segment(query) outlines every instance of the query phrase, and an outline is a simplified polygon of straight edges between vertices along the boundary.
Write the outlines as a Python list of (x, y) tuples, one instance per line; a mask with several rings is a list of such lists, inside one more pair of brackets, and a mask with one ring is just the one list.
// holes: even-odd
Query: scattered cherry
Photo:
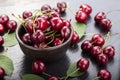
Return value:
[(17, 27), (17, 22), (14, 20), (9, 20), (6, 25), (7, 29), (11, 31), (15, 31)]
[(47, 4), (46, 4), (41, 7), (41, 11), (50, 11), (51, 10), (51, 6)]
[(59, 2), (58, 1), (57, 6), (60, 10), (61, 13), (65, 12), (67, 7), (67, 3), (65, 2)]
[(0, 36), (0, 45), (1, 47), (4, 43), (4, 40), (2, 36)]
[(4, 25), (9, 21), (9, 19), (8, 15), (4, 14), (0, 15), (0, 23)]
[(92, 7), (90, 5), (86, 4), (81, 4), (83, 5), (79, 5), (81, 6), (79, 7), (81, 11), (85, 12), (88, 16), (92, 11)]
[(72, 45), (78, 43), (79, 39), (80, 39), (79, 36), (76, 31), (73, 31), (73, 35), (71, 41), (71, 43)]
[(79, 60), (78, 59), (77, 65), (77, 69), (78, 67), (80, 71), (83, 72), (84, 72), (88, 69), (89, 65), (89, 60), (87, 58), (83, 58)]
[(108, 57), (104, 54), (99, 54), (96, 59), (97, 59), (98, 64), (102, 66), (103, 66), (107, 65), (108, 61)]
[(113, 46), (109, 45), (110, 46), (106, 46), (103, 50), (103, 54), (107, 55), (109, 57), (107, 58), (112, 58), (115, 54), (115, 50)]
[(0, 79), (4, 77), (5, 75), (5, 71), (1, 66), (0, 68)]
[(37, 74), (41, 74), (42, 73), (46, 70), (46, 66), (45, 65), (41, 60), (36, 60), (38, 61), (33, 62), (32, 67), (33, 72)]
[(76, 12), (75, 18), (77, 22), (86, 22), (88, 17), (86, 13), (82, 11), (80, 11), (80, 10)]
[(82, 50), (86, 52), (90, 51), (92, 46), (91, 42), (88, 40), (84, 40), (86, 41), (82, 42), (81, 47)]
[(24, 11), (22, 15), (23, 16), (23, 20), (24, 19), (28, 18), (32, 16), (32, 12), (27, 10), (25, 11)]
[(59, 79), (55, 76), (51, 76), (47, 79), (50, 80), (57, 80)]
[(4, 32), (4, 25), (0, 24), (0, 34), (3, 34)]
[(99, 71), (97, 75), (98, 78), (99, 76), (98, 80), (111, 80), (111, 76), (112, 77), (110, 72), (107, 70), (103, 69)]
[(95, 15), (94, 19), (96, 23), (100, 23), (101, 20), (106, 18), (106, 16), (104, 12), (99, 12)]

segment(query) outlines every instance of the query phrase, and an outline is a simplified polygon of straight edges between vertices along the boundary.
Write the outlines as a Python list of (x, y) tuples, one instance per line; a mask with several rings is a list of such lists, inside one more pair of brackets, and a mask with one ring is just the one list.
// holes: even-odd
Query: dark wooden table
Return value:
[[(77, 61), (81, 58), (84, 57), (88, 57), (90, 60), (90, 66), (88, 70), (85, 75), (81, 76), (82, 77), (71, 78), (68, 80), (92, 80), (97, 74), (98, 70), (103, 69), (107, 69), (111, 72), (112, 76), (112, 80), (120, 80), (120, 42), (120, 35), (117, 35), (111, 36), (109, 44), (114, 46), (116, 50), (116, 53), (113, 59), (109, 61), (108, 65), (105, 67), (99, 67), (89, 56), (83, 55), (80, 53), (82, 52), (80, 46), (82, 41), (88, 39), (92, 38), (91, 37), (90, 35), (86, 36), (75, 46), (73, 47), (70, 47), (66, 54), (68, 54), (60, 60), (53, 63), (47, 63), (47, 72), (54, 75), (60, 76), (64, 76), (71, 62), (72, 63)], [(113, 10), (120, 10), (120, 0), (82, 0), (67, 0), (65, 1), (69, 3), (68, 7), (75, 13), (77, 11), (80, 4), (86, 3), (92, 6), (93, 10), (92, 14), (91, 14), (87, 23), (87, 28), (86, 33), (99, 33), (103, 35), (107, 34), (106, 33), (101, 31), (97, 28), (96, 27), (94, 20), (94, 17), (96, 13), (102, 11), (106, 13)], [(23, 74), (28, 73), (32, 73), (31, 68), (32, 60), (24, 56), (24, 55), (19, 46), (20, 45), (16, 45), (14, 46), (9, 48), (7, 55), (13, 60), (14, 66), (14, 71), (12, 76), (11, 77), (5, 76), (5, 80), (21, 80), (20, 77)], [(13, 4), (9, 4), (9, 2), (8, 0), (4, 0), (8, 2), (2, 2), (0, 2), (0, 14), (4, 14), (3, 13), (7, 14), (13, 18), (11, 15), (11, 13), (17, 14), (21, 14), (24, 10), (29, 10), (40, 9), (40, 7), (44, 4), (48, 3), (49, 4), (53, 7), (57, 5), (54, 4), (58, 1), (56, 0), (48, 0), (50, 1), (44, 0), (35, 0), (36, 3), (32, 2), (32, 1), (28, 3), (19, 5), (19, 1), (18, 1)], [(117, 21), (120, 21), (120, 11), (114, 11), (106, 16), (114, 23), (111, 29), (111, 34), (118, 33), (120, 32), (120, 23)], [(65, 17), (68, 19), (72, 19), (72, 23), (76, 22), (75, 21), (74, 16), (75, 18), (74, 14), (67, 10)], [(24, 2), (25, 0), (20, 0)], [(8, 5), (10, 6), (7, 6)], [(13, 5), (15, 6), (12, 6)]]

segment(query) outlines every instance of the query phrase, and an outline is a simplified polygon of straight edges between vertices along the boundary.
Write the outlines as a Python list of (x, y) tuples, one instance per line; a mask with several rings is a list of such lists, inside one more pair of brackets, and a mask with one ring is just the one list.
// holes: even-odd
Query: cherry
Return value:
[(73, 35), (71, 41), (71, 43), (72, 45), (77, 43), (79, 40), (80, 39), (79, 36), (75, 30), (73, 33)]
[(88, 17), (86, 13), (82, 11), (80, 11), (80, 10), (76, 12), (75, 18), (77, 22), (86, 22)]
[(64, 26), (68, 26), (66, 27), (71, 28), (71, 24), (70, 21), (69, 21), (65, 19), (63, 19)]
[(44, 34), (41, 30), (37, 30), (36, 32), (31, 35), (31, 39), (33, 43), (38, 43), (38, 44), (44, 41), (46, 40), (44, 39), (46, 39)]
[(60, 14), (55, 11), (52, 12), (51, 11), (49, 17), (50, 15), (50, 18), (56, 17), (60, 17)]
[(83, 5), (79, 5), (81, 6), (79, 7), (81, 11), (85, 12), (88, 16), (92, 11), (92, 7), (90, 5), (86, 4), (81, 4)]
[(9, 19), (8, 15), (4, 14), (0, 15), (0, 23), (4, 25), (9, 21)]
[(41, 11), (50, 11), (51, 10), (51, 6), (47, 4), (46, 4), (41, 7)]
[(33, 33), (34, 29), (33, 31), (34, 26), (34, 22), (32, 20), (28, 20), (25, 25), (27, 27), (25, 27), (28, 33), (33, 34)]
[(102, 19), (100, 22), (100, 26), (105, 30), (110, 30), (112, 25), (110, 20), (106, 18), (107, 19)]
[(54, 30), (60, 31), (61, 29), (64, 25), (63, 20), (59, 17), (54, 17), (50, 20), (53, 31)]
[(4, 25), (0, 24), (0, 34), (3, 34), (4, 32)]
[(109, 45), (110, 46), (106, 46), (103, 50), (103, 54), (107, 55), (109, 57), (107, 58), (112, 58), (115, 54), (115, 50), (113, 46)]
[(22, 13), (23, 19), (24, 19), (28, 18), (32, 16), (32, 12), (27, 10)]
[(57, 7), (58, 8), (53, 8), (53, 10), (60, 14), (61, 12), (59, 8)]
[(98, 46), (103, 46), (105, 42), (104, 38), (99, 34), (94, 34), (92, 37), (92, 39), (93, 45)]
[(66, 2), (59, 2), (58, 1), (57, 6), (60, 10), (61, 13), (65, 12), (67, 7), (67, 6)]
[(46, 67), (44, 63), (40, 60), (36, 60), (36, 61), (32, 63), (32, 69), (34, 73), (39, 74), (43, 73), (46, 69)]
[(35, 23), (38, 25), (34, 28), (37, 30), (39, 29), (43, 31), (48, 27), (48, 23), (46, 19), (39, 17), (35, 20)]
[(107, 70), (103, 69), (99, 71), (97, 75), (98, 78), (99, 76), (99, 79), (97, 80), (111, 80), (111, 73)]
[(101, 20), (106, 18), (106, 16), (104, 12), (99, 12), (95, 15), (94, 19), (96, 23), (100, 23)]
[(30, 33), (25, 33), (22, 37), (22, 41), (26, 44), (32, 45), (30, 44), (32, 44), (31, 37)]
[(45, 19), (48, 20), (50, 19), (48, 15), (46, 14), (41, 15), (40, 17)]
[(98, 60), (96, 61), (100, 64), (98, 65), (105, 66), (108, 62), (108, 57), (104, 54), (99, 54), (96, 59)]
[(0, 36), (0, 45), (1, 47), (4, 43), (4, 40), (2, 36)]
[(77, 69), (78, 67), (80, 71), (83, 72), (84, 72), (88, 69), (89, 65), (89, 60), (87, 58), (83, 58), (79, 60), (78, 59), (77, 65)]
[(62, 44), (62, 40), (59, 38), (55, 38), (53, 42), (53, 46), (57, 46), (61, 44)]
[(87, 52), (91, 50), (92, 46), (91, 42), (88, 40), (84, 40), (86, 41), (82, 42), (81, 47), (82, 50)]
[(63, 37), (66, 41), (69, 37), (71, 32), (70, 28), (69, 28), (66, 26), (65, 26), (61, 29), (61, 33), (62, 39)]
[(91, 55), (96, 58), (98, 55), (102, 53), (102, 49), (98, 46), (95, 46), (91, 48)]
[(55, 76), (51, 76), (47, 79), (50, 80), (57, 80), (59, 79)]
[(5, 75), (5, 71), (1, 66), (0, 68), (0, 79), (4, 77)]
[(7, 29), (11, 31), (15, 31), (17, 27), (17, 22), (14, 20), (9, 20), (6, 25)]

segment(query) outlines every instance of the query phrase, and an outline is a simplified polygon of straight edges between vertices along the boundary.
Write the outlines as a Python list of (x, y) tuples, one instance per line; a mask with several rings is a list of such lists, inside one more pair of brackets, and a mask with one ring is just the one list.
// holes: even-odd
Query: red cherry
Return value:
[(8, 15), (4, 14), (0, 15), (0, 23), (4, 25), (9, 21), (9, 19)]
[(0, 79), (4, 77), (5, 75), (5, 71), (1, 66), (0, 68)]
[(22, 15), (24, 19), (28, 18), (32, 16), (32, 12), (27, 10), (25, 11), (24, 11)]
[(91, 50), (92, 46), (91, 42), (88, 40), (84, 40), (86, 41), (82, 42), (81, 47), (82, 50), (87, 52)]
[(99, 79), (97, 80), (111, 80), (111, 76), (112, 77), (110, 72), (107, 70), (103, 69), (99, 71), (97, 75), (98, 78), (99, 76)]
[(57, 6), (60, 10), (61, 13), (65, 12), (67, 7), (67, 6), (66, 2), (59, 2), (58, 1)]
[(82, 4), (81, 6), (80, 4), (80, 10), (84, 12), (88, 15), (92, 12), (92, 7), (90, 5), (86, 4)]
[(106, 18), (106, 16), (104, 12), (98, 12), (95, 16), (94, 18), (95, 22), (100, 23), (101, 20)]
[(89, 65), (89, 60), (87, 58), (84, 58), (80, 59), (77, 63), (77, 68), (79, 68), (81, 72), (84, 72), (88, 69)]
[(86, 22), (88, 17), (86, 13), (85, 12), (78, 10), (80, 11), (76, 12), (75, 18), (77, 22)]
[(115, 50), (113, 46), (109, 45), (110, 46), (106, 46), (103, 50), (103, 54), (107, 55), (109, 57), (107, 58), (112, 58), (115, 54)]
[(0, 25), (0, 34), (3, 34), (4, 32), (4, 27), (1, 23)]
[(55, 76), (51, 76), (47, 79), (50, 80), (57, 80), (59, 79)]
[(26, 29), (28, 33), (33, 34), (33, 32), (34, 22), (32, 20), (28, 20), (25, 25), (26, 25)]
[(100, 22), (100, 27), (101, 25), (102, 29), (110, 31), (109, 30), (111, 29), (112, 25), (111, 21), (108, 19), (102, 19)]
[(46, 4), (41, 7), (41, 11), (50, 11), (51, 10), (51, 6), (47, 4)]
[(55, 11), (52, 12), (51, 11), (49, 17), (50, 15), (50, 18), (56, 17), (60, 17), (60, 14)]
[(104, 54), (99, 54), (96, 59), (98, 60), (96, 61), (100, 64), (99, 65), (103, 66), (107, 65), (108, 61), (108, 57)]
[(65, 19), (63, 19), (64, 26), (68, 26), (66, 27), (71, 28), (71, 24), (70, 21), (69, 21)]
[(55, 38), (53, 42), (53, 46), (56, 46), (62, 44), (62, 40), (59, 38)]
[(36, 60), (38, 61), (33, 62), (32, 67), (33, 72), (37, 74), (41, 74), (42, 73), (46, 70), (46, 66), (45, 65), (41, 60)]
[(53, 8), (53, 10), (60, 14), (61, 13), (59, 8), (57, 7), (58, 8)]
[(4, 43), (4, 40), (2, 36), (0, 36), (0, 45), (1, 47)]
[(80, 40), (79, 36), (76, 31), (74, 31), (72, 36), (71, 43), (72, 45), (78, 43), (79, 39)]
[(13, 20), (9, 20), (6, 25), (7, 29), (11, 31), (15, 31), (17, 27), (17, 22)]
[(31, 45), (32, 44), (31, 37), (30, 33), (25, 33), (22, 37), (22, 41), (26, 44)]

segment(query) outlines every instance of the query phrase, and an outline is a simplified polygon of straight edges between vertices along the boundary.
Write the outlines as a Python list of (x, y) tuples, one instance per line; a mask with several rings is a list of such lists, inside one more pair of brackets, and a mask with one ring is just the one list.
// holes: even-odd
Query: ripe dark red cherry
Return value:
[(22, 40), (24, 43), (29, 45), (32, 44), (31, 37), (30, 33), (26, 33), (22, 36)]
[(91, 53), (90, 53), (92, 56), (96, 58), (98, 55), (102, 53), (102, 49), (98, 46), (93, 46), (91, 49)]
[(103, 54), (107, 55), (109, 57), (107, 58), (112, 58), (115, 54), (115, 50), (113, 46), (109, 45), (110, 46), (106, 46), (103, 50)]
[(41, 15), (40, 17), (45, 19), (48, 20), (50, 19), (48, 15), (46, 14)]
[(5, 71), (1, 66), (0, 68), (0, 79), (4, 77), (5, 75)]
[(108, 32), (111, 28), (112, 24), (110, 20), (106, 18), (107, 19), (103, 19), (100, 21), (100, 25), (104, 30), (108, 30)]
[(81, 11), (85, 12), (88, 16), (92, 11), (92, 7), (90, 5), (86, 4), (81, 4), (83, 5), (79, 5), (81, 6), (79, 7)]
[(99, 71), (97, 75), (98, 78), (99, 76), (99, 79), (97, 80), (111, 80), (112, 77), (110, 72), (107, 70), (103, 69)]
[(46, 67), (44, 63), (40, 60), (38, 60), (32, 63), (32, 69), (34, 73), (39, 74), (43, 73), (46, 69)]
[(53, 8), (53, 10), (60, 14), (61, 13), (59, 8), (57, 7), (58, 8)]
[(106, 16), (104, 12), (98, 12), (95, 16), (94, 18), (95, 22), (100, 23), (101, 20), (106, 18)]
[(99, 34), (94, 34), (92, 37), (92, 41), (93, 45), (98, 46), (103, 46), (105, 42), (104, 38)]
[(48, 27), (48, 23), (46, 19), (40, 17), (36, 19), (35, 22), (37, 25), (35, 28), (37, 31), (38, 29), (43, 31)]
[(46, 40), (44, 39), (46, 39), (44, 34), (41, 30), (37, 30), (36, 32), (31, 35), (31, 39), (33, 43), (38, 43), (38, 44), (44, 41)]
[(8, 15), (4, 14), (0, 15), (0, 23), (4, 25), (9, 21), (9, 19)]
[(79, 68), (81, 72), (84, 72), (88, 69), (89, 65), (89, 60), (87, 58), (84, 58), (80, 59), (77, 63), (77, 68)]
[(53, 42), (53, 46), (56, 46), (62, 44), (62, 40), (59, 38), (55, 38)]
[(7, 29), (11, 31), (15, 31), (17, 27), (17, 22), (14, 20), (9, 20), (6, 25)]
[(71, 43), (72, 45), (78, 43), (79, 39), (80, 40), (79, 36), (75, 30), (73, 33), (73, 35), (71, 41)]
[(50, 15), (50, 18), (56, 17), (60, 17), (60, 14), (55, 11), (52, 12), (51, 11), (49, 17)]
[(82, 50), (87, 52), (91, 50), (92, 46), (91, 42), (88, 40), (84, 40), (86, 41), (82, 42), (81, 47)]
[(4, 32), (4, 27), (1, 23), (0, 25), (0, 34), (3, 34)]
[(69, 21), (65, 19), (63, 19), (64, 26), (68, 26), (66, 27), (71, 28), (71, 24), (70, 21)]
[(69, 37), (71, 32), (70, 28), (69, 28), (66, 26), (65, 26), (61, 29), (61, 33), (62, 39), (63, 37), (66, 41)]
[(99, 54), (96, 59), (97, 59), (98, 64), (102, 66), (103, 66), (107, 65), (108, 61), (108, 57), (104, 54)]
[(25, 25), (26, 27), (27, 32), (31, 34), (33, 34), (33, 32), (34, 22), (32, 20), (28, 20)]
[(60, 10), (61, 13), (65, 12), (67, 7), (67, 6), (66, 2), (59, 2), (58, 1), (57, 6)]
[(47, 4), (46, 4), (41, 7), (41, 11), (50, 11), (51, 10), (51, 6)]
[(58, 31), (62, 30), (61, 29), (64, 25), (64, 24), (61, 18), (59, 17), (54, 17), (50, 20), (52, 28), (53, 29)]
[(59, 79), (55, 76), (51, 76), (47, 79), (50, 80), (57, 80)]
[(86, 13), (82, 11), (80, 11), (80, 10), (76, 12), (75, 18), (77, 22), (86, 22), (88, 17)]
[(0, 45), (1, 47), (4, 43), (4, 40), (2, 36), (0, 36)]
[(25, 11), (24, 11), (22, 15), (23, 16), (23, 20), (24, 19), (28, 18), (32, 16), (32, 12), (27, 10)]

